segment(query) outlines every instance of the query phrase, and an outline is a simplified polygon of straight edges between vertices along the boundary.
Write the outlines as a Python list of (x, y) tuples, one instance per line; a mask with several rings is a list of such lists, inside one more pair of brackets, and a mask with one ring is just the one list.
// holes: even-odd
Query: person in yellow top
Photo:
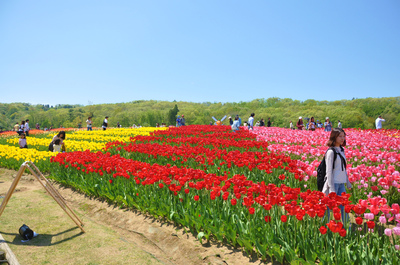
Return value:
[(18, 122), (14, 125), (13, 129), (14, 127), (14, 131), (18, 132), (19, 128), (20, 127)]

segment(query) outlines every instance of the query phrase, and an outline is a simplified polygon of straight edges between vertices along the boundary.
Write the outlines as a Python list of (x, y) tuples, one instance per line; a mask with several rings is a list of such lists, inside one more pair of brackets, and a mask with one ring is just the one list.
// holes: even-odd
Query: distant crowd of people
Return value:
[[(293, 130), (297, 129), (298, 130), (307, 130), (314, 131), (317, 129), (323, 129), (327, 132), (331, 132), (333, 127), (332, 123), (328, 117), (325, 118), (325, 122), (323, 123), (319, 120), (317, 120), (313, 117), (309, 118), (305, 118), (306, 122), (303, 121), (303, 117), (300, 116), (295, 126), (292, 121), (290, 121), (289, 128)], [(264, 126), (271, 127), (273, 123), (269, 117), (266, 126), (263, 118), (254, 124), (254, 118), (255, 114), (251, 113), (248, 121), (243, 124), (246, 128), (247, 126), (249, 130), (253, 130), (254, 127), (262, 127)], [(240, 117), (237, 114), (233, 120), (231, 116), (228, 119), (231, 127), (233, 131), (238, 131), (240, 126), (242, 126), (242, 122)], [(382, 129), (382, 122), (386, 122), (385, 121), (380, 114), (375, 123), (376, 129)], [(342, 129), (343, 127), (342, 123), (339, 119), (337, 122), (337, 128)]]
[[(307, 118), (307, 122), (308, 123), (304, 124), (303, 118), (300, 116), (296, 124), (297, 129), (300, 130), (307, 130), (314, 131), (317, 129), (323, 129), (328, 132), (332, 131), (332, 127), (333, 127), (332, 123), (328, 117), (325, 118), (325, 122), (323, 123), (318, 120), (316, 122), (314, 118), (315, 117)], [(289, 127), (294, 130), (296, 129), (292, 121), (290, 121)], [(338, 119), (337, 128), (342, 128), (342, 124), (340, 120), (339, 121)]]
[(17, 121), (13, 128), (13, 130), (17, 132), (20, 136), (23, 132), (26, 136), (29, 136), (30, 127), (29, 124), (29, 119), (25, 120), (22, 120), (20, 125)]
[[(273, 123), (269, 117), (266, 125), (264, 119), (260, 119), (260, 120), (255, 122), (255, 113), (251, 113), (247, 121), (243, 123), (243, 126), (248, 128), (249, 130), (253, 130), (255, 126), (256, 127), (263, 127), (268, 126), (266, 127), (271, 127)], [(242, 126), (242, 121), (239, 115), (236, 115), (233, 120), (231, 116), (228, 118), (229, 122), (230, 125), (233, 131), (235, 132), (239, 130), (240, 126)]]
[[(295, 130), (307, 130), (314, 131), (317, 129), (323, 129), (328, 132), (331, 132), (333, 127), (332, 123), (328, 117), (324, 118), (326, 122), (322, 123), (318, 120), (315, 121), (314, 117), (304, 119), (308, 120), (304, 124), (303, 118), (300, 116), (295, 126), (291, 120), (288, 128)], [(12, 129), (17, 132), (20, 137), (19, 142), (20, 148), (28, 148), (26, 136), (29, 136), (30, 127), (29, 124), (29, 119), (21, 120), (21, 125), (17, 122)], [(55, 152), (66, 151), (64, 141), (65, 139), (65, 131), (60, 131), (53, 139), (49, 146), (49, 151), (55, 150)], [(264, 126), (271, 127), (273, 123), (269, 117), (266, 125), (263, 118), (254, 123), (255, 113), (251, 113), (247, 122), (244, 122), (243, 126), (247, 127), (250, 131), (257, 127), (262, 127)], [(237, 132), (242, 125), (242, 121), (238, 114), (233, 119), (230, 116), (228, 119), (233, 132)], [(186, 126), (186, 123), (184, 115), (178, 115), (176, 121), (176, 127)], [(375, 122), (376, 129), (382, 129), (382, 122), (386, 122), (385, 121), (380, 114)], [(105, 116), (101, 127), (105, 131), (109, 125), (108, 116)], [(92, 131), (92, 117), (88, 117), (86, 121), (87, 127), (87, 131)], [(167, 127), (166, 123), (156, 123), (156, 127)], [(337, 122), (337, 128), (342, 129), (342, 124), (339, 119)], [(140, 124), (133, 124), (131, 128), (141, 128)], [(117, 128), (122, 128), (121, 124), (117, 121)], [(35, 129), (40, 129), (39, 123), (36, 123)], [(51, 128), (44, 128), (45, 131), (53, 129)], [(220, 122), (215, 124), (222, 124)], [(61, 125), (60, 128), (64, 128)]]

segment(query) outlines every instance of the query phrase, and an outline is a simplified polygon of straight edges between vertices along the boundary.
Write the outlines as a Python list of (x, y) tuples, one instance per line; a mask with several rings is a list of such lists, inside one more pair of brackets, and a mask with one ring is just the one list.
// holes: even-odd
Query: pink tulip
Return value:
[(394, 227), (392, 230), (395, 235), (398, 236), (400, 235), (400, 227)]
[(392, 229), (387, 228), (387, 229), (384, 230), (385, 235), (390, 236), (392, 235)]
[(373, 220), (375, 216), (374, 215), (373, 213), (364, 213), (364, 218), (368, 220)]

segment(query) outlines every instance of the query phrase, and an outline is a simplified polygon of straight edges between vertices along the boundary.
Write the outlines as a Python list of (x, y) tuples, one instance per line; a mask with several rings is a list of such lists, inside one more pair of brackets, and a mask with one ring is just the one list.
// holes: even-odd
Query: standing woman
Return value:
[(23, 121), (25, 120), (21, 121), (21, 124), (19, 128), (18, 133), (20, 136), (23, 132), (24, 134), (25, 121)]
[(300, 116), (298, 121), (296, 125), (298, 129), (298, 130), (302, 130), (304, 126), (303, 123), (302, 117)]
[(88, 117), (87, 122), (86, 120), (87, 126), (87, 131), (92, 131), (92, 119), (91, 121), (92, 117)]
[(311, 131), (315, 131), (316, 125), (315, 120), (314, 122), (314, 117), (311, 117), (309, 124), (309, 130)]
[(24, 130), (24, 131), (27, 137), (28, 136), (29, 136), (30, 127), (29, 126), (29, 119), (27, 119), (25, 123)]
[(253, 113), (252, 112), (248, 120), (248, 128), (249, 130), (253, 130), (254, 124), (254, 118), (255, 114)]
[(108, 116), (106, 116), (103, 122), (102, 126), (103, 130), (107, 130), (106, 129), (108, 126)]
[(324, 122), (325, 131), (328, 132), (332, 131), (332, 124), (329, 119), (329, 117), (326, 117), (325, 124)]
[[(339, 196), (346, 191), (345, 184), (349, 190), (352, 186), (347, 175), (346, 166), (346, 158), (343, 146), (346, 146), (346, 135), (343, 129), (339, 128), (334, 128), (331, 132), (327, 145), (329, 148), (325, 155), (326, 167), (326, 181), (323, 187), (322, 192), (327, 195), (332, 192), (335, 192)], [(345, 220), (344, 206), (340, 206), (341, 209), (342, 219)], [(336, 152), (336, 159), (334, 162), (335, 154)], [(347, 213), (346, 218), (347, 220)]]

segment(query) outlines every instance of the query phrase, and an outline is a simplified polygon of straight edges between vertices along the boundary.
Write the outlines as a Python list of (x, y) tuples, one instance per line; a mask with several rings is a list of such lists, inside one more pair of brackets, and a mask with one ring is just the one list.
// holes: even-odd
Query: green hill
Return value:
[[(158, 123), (174, 124), (172, 110), (176, 104), (180, 115), (185, 114), (186, 124), (211, 124), (213, 116), (220, 120), (224, 115), (233, 116), (239, 114), (244, 122), (249, 117), (250, 113), (255, 112), (255, 120), (271, 118), (274, 127), (288, 127), (290, 121), (296, 122), (299, 116), (306, 117), (314, 116), (316, 120), (324, 121), (325, 117), (330, 117), (335, 127), (338, 119), (342, 122), (344, 129), (349, 127), (367, 129), (374, 128), (374, 121), (380, 114), (387, 121), (383, 123), (384, 128), (393, 128), (400, 129), (400, 97), (391, 97), (389, 98), (373, 98), (333, 101), (324, 101), (308, 100), (304, 101), (276, 98), (258, 99), (248, 102), (228, 103), (212, 102), (196, 103), (188, 102), (146, 101), (142, 100), (125, 103), (90, 105), (86, 106), (78, 105), (58, 105), (54, 106), (44, 105), (33, 105), (26, 103), (14, 103), (8, 104), (0, 103), (0, 127), (4, 130), (11, 130), (14, 124), (23, 120), (30, 119), (31, 128), (38, 122), (41, 128), (53, 126), (54, 128), (61, 127), (77, 127), (80, 122), (84, 128), (87, 116), (93, 116), (93, 125), (99, 127), (106, 114), (109, 118), (110, 126), (115, 127), (118, 121), (124, 127), (129, 127), (133, 124), (140, 124), (144, 126), (154, 126)], [(226, 119), (223, 124), (229, 124)]]

